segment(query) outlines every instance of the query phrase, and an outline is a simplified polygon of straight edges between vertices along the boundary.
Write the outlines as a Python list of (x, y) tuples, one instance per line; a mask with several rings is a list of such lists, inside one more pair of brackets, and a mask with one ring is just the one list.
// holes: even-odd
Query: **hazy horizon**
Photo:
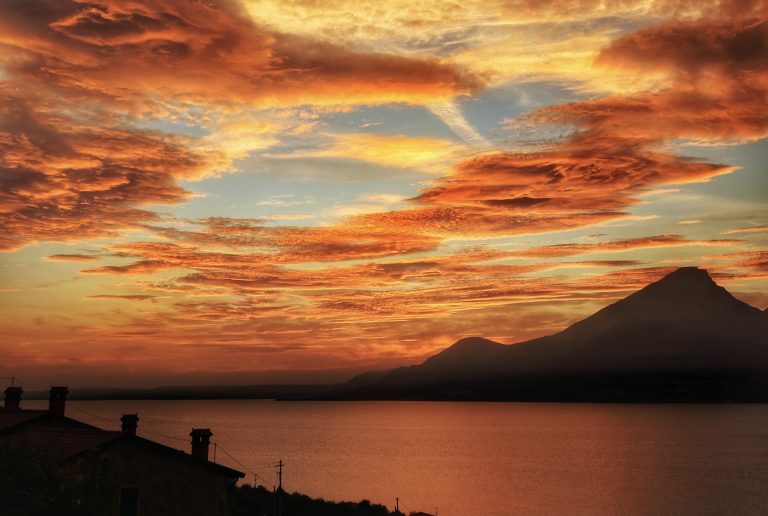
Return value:
[[(61, 374), (53, 373), (50, 377), (60, 380), (52, 383), (67, 383), (75, 389), (94, 389), (107, 392), (111, 389), (123, 389), (134, 390), (174, 387), (227, 387), (263, 385), (326, 385), (343, 383), (362, 373), (381, 371), (385, 369), (350, 369), (338, 368), (325, 370), (241, 371), (236, 373), (211, 371), (179, 373), (174, 375), (164, 374), (158, 377), (128, 375), (119, 377), (107, 376), (100, 380), (92, 373), (88, 376), (94, 384), (78, 384), (78, 374), (62, 378)], [(639, 296), (647, 300), (640, 302), (640, 306), (667, 306), (682, 303), (694, 303), (677, 312), (668, 314), (678, 323), (691, 325), (685, 329), (695, 336), (699, 325), (708, 319), (735, 309), (742, 315), (752, 315), (760, 310), (734, 297), (727, 290), (723, 290), (716, 284), (705, 270), (693, 267), (679, 269), (622, 300), (609, 306), (615, 309), (633, 299), (637, 306)], [(13, 376), (11, 380), (27, 389), (27, 396), (34, 393), (34, 399), (47, 398), (46, 378), (27, 377), (23, 379)], [(678, 340), (675, 345), (678, 353), (692, 345), (687, 352), (687, 361), (693, 360), (695, 353), (692, 349), (700, 348), (702, 343), (698, 338), (689, 342), (684, 338)], [(482, 342), (494, 343), (480, 335), (462, 337), (455, 342), (456, 349), (469, 342), (471, 346), (462, 348), (468, 351)], [(649, 321), (654, 321), (654, 315), (640, 311), (619, 310), (628, 323), (650, 317)], [(745, 320), (729, 320), (717, 330), (713, 327), (710, 331), (723, 331), (729, 335), (735, 336), (730, 325), (752, 324), (753, 319), (749, 318)], [(426, 356), (427, 363), (420, 359), (412, 363), (395, 363), (387, 369), (391, 369), (428, 363), (430, 356)], [(661, 320), (657, 320), (646, 329), (653, 332), (660, 331)], [(615, 342), (610, 346), (616, 349), (626, 347), (627, 343)], [(554, 335), (567, 328), (553, 328), (548, 335)], [(495, 343), (511, 347), (525, 342)], [(590, 319), (600, 318), (603, 310), (596, 311)], [(757, 366), (761, 359), (758, 354), (753, 359), (752, 365)], [(727, 356), (729, 352), (720, 341), (717, 347), (722, 348)], [(318, 395), (308, 391), (298, 397)], [(731, 354), (734, 349), (737, 339), (731, 342)], [(607, 322), (604, 315), (602, 324), (615, 325)], [(639, 355), (632, 360), (638, 365)], [(549, 360), (558, 360), (555, 354)], [(461, 360), (466, 368), (466, 358)], [(661, 285), (665, 285), (661, 291), (657, 287)], [(667, 359), (659, 357), (656, 361)]]

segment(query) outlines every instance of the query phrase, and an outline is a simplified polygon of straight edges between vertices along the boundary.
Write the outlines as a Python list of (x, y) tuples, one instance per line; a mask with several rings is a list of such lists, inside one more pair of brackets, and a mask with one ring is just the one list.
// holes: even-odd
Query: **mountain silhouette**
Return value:
[(705, 270), (694, 267), (679, 268), (656, 282), (555, 334), (512, 345), (501, 344), (479, 337), (465, 338), (416, 366), (403, 367), (368, 377), (361, 376), (335, 390), (333, 396), (343, 398), (498, 399), (566, 399), (629, 400), (667, 398), (697, 399), (768, 398), (768, 314), (737, 299), (715, 283)]

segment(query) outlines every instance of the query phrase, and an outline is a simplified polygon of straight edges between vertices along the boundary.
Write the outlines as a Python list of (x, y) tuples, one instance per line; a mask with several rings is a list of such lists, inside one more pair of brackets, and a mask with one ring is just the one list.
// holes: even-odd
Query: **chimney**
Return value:
[(210, 438), (213, 435), (210, 429), (206, 428), (198, 429), (193, 428), (190, 434), (191, 438), (191, 455), (196, 458), (207, 461), (208, 457)]
[(7, 387), (5, 391), (5, 399), (4, 406), (5, 410), (20, 410), (20, 406), (21, 396), (23, 392), (22, 387)]
[(121, 427), (123, 435), (130, 435), (135, 436), (139, 419), (137, 412), (133, 414), (123, 414), (121, 418)]
[(49, 392), (50, 396), (49, 401), (49, 411), (54, 414), (64, 417), (66, 400), (68, 392), (68, 387), (64, 386), (52, 386)]

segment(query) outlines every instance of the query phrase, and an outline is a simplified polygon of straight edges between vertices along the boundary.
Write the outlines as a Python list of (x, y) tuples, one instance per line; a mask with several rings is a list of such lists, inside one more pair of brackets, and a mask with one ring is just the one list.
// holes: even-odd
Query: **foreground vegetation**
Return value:
[(278, 502), (280, 506), (280, 513), (284, 516), (391, 516), (398, 515), (402, 513), (389, 512), (385, 506), (371, 503), (368, 499), (358, 503), (346, 502), (334, 502), (321, 499), (314, 499), (299, 493), (276, 493), (261, 486), (255, 487), (243, 486), (233, 490), (230, 499), (231, 516), (270, 516), (277, 514)]

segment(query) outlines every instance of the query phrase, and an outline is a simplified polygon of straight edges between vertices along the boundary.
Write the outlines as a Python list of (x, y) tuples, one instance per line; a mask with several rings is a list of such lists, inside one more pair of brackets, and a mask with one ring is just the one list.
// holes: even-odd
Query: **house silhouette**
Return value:
[(226, 514), (229, 492), (245, 473), (208, 461), (208, 450), (212, 432), (208, 429), (191, 429), (191, 454), (136, 435), (139, 419), (138, 414), (123, 414), (120, 431), (105, 430), (65, 416), (68, 387), (55, 386), (50, 389), (49, 410), (26, 410), (21, 408), (22, 388), (9, 386), (5, 391), (5, 404), (0, 413), (0, 450), (16, 452), (16, 457), (48, 470), (60, 480), (57, 494), (88, 512), (112, 516), (209, 516)]

